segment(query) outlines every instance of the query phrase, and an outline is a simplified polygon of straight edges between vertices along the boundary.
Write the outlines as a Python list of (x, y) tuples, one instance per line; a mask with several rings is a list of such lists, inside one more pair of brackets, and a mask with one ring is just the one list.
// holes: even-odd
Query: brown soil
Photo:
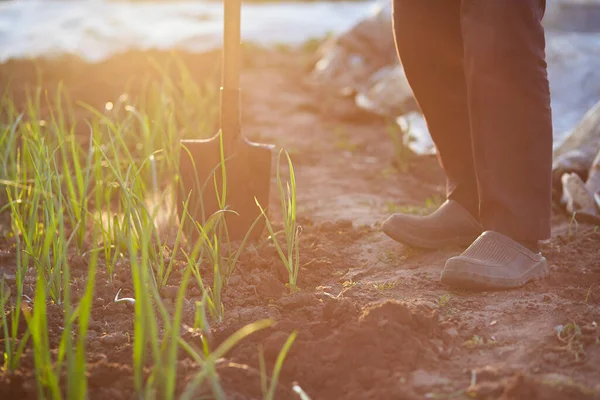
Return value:
[[(456, 248), (425, 252), (397, 244), (380, 232), (378, 225), (394, 207), (415, 207), (417, 212), (426, 212), (426, 200), (443, 193), (443, 174), (433, 157), (413, 157), (405, 174), (392, 168), (393, 152), (384, 120), (361, 113), (349, 100), (339, 99), (324, 89), (304, 84), (308, 56), (291, 52), (269, 53), (259, 52), (250, 58), (242, 77), (244, 130), (247, 135), (291, 150), (298, 180), (298, 202), (302, 219), (300, 293), (289, 295), (284, 285), (286, 277), (274, 250), (267, 245), (245, 254), (224, 293), (226, 322), (213, 328), (214, 346), (245, 324), (267, 317), (277, 321), (273, 327), (248, 337), (233, 350), (219, 368), (229, 398), (261, 398), (257, 348), (262, 344), (270, 369), (289, 333), (297, 329), (298, 335), (285, 362), (277, 398), (298, 398), (290, 389), (296, 381), (312, 399), (418, 399), (422, 398), (539, 399), (600, 399), (600, 233), (592, 226), (581, 224), (569, 231), (569, 219), (557, 211), (553, 221), (553, 237), (542, 246), (551, 266), (550, 278), (513, 291), (477, 293), (450, 290), (438, 281), (445, 259), (462, 251)], [(99, 271), (89, 336), (89, 399), (133, 399), (132, 350), (133, 310), (126, 305), (111, 302), (120, 286), (124, 296), (131, 295), (132, 285), (128, 265), (122, 265), (111, 284), (105, 271)], [(72, 98), (99, 106), (118, 97), (132, 78), (147, 74), (147, 53), (128, 53), (94, 66), (75, 59), (36, 60), (49, 91), (62, 79)], [(28, 349), (16, 374), (0, 372), (0, 399), (34, 398), (36, 394), (32, 354)], [(24, 104), (24, 88), (37, 82), (33, 61), (12, 61), (0, 67), (3, 91), (10, 78), (11, 90), (18, 104)], [(180, 54), (200, 82), (219, 64), (218, 54), (198, 55)], [(583, 332), (577, 339), (585, 351), (577, 357), (557, 339), (555, 326), (576, 323)], [(62, 313), (55, 305), (49, 308), (51, 344), (56, 345), (61, 335)], [(0, 241), (0, 272), (9, 276), (14, 268), (14, 257), (7, 242)], [(198, 368), (182, 355), (178, 365), (178, 387), (182, 389)], [(193, 286), (188, 293), (183, 322), (193, 324), (193, 305), (201, 292)], [(84, 288), (85, 261), (75, 272), (74, 294)], [(176, 270), (169, 284), (176, 286), (181, 275)], [(25, 294), (32, 296), (33, 282), (26, 283)], [(271, 204), (278, 205), (275, 185)], [(128, 89), (135, 94), (135, 82)]]

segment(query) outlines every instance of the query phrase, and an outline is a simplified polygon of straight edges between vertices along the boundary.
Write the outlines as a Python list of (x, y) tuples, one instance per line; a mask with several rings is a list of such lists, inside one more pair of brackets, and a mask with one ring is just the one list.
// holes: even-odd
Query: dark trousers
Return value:
[(442, 166), (447, 176), (447, 197), (461, 204), (479, 218), (486, 230), (494, 230), (519, 241), (537, 241), (550, 237), (551, 197), (552, 131), (549, 87), (545, 58), (545, 36), (541, 22), (545, 9), (545, 0), (394, 0), (393, 22), (397, 49), (413, 92), (426, 120)]

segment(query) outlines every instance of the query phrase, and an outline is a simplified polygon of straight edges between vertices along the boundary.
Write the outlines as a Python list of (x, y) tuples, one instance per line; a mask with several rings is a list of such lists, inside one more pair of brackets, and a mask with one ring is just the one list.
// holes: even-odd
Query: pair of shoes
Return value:
[(458, 203), (448, 200), (436, 211), (428, 216), (422, 217), (399, 214), (392, 215), (382, 224), (383, 231), (394, 240), (413, 246), (432, 249), (444, 247), (448, 245), (470, 245), (461, 255), (448, 259), (442, 272), (440, 281), (452, 287), (473, 290), (489, 290), (519, 288), (531, 280), (544, 278), (548, 273), (547, 260), (540, 253), (536, 253), (505, 235), (494, 231), (483, 231), (478, 221)]
[(448, 199), (432, 214), (425, 216), (419, 216), (403, 214), (394, 214), (382, 223), (383, 232), (396, 241), (412, 246), (429, 249), (435, 249), (450, 246), (468, 246), (482, 233), (482, 227), (478, 220), (457, 202)]

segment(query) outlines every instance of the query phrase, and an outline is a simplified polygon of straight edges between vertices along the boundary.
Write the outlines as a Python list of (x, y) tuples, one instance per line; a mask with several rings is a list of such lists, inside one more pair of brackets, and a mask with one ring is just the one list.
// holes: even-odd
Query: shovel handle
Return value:
[(220, 104), (221, 119), (220, 120), (224, 141), (230, 143), (241, 135), (240, 98), (239, 78), (240, 74), (241, 44), (241, 6), (242, 0), (223, 0), (224, 4), (224, 19), (223, 42), (222, 65), (222, 84), (220, 90), (221, 97)]

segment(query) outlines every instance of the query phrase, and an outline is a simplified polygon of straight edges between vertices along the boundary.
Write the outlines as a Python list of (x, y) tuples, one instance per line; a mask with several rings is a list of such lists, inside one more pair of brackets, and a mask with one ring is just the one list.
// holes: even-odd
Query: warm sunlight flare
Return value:
[(593, 400), (600, 394), (600, 0), (0, 0), (0, 399), (164, 399), (363, 400), (380, 399)]

